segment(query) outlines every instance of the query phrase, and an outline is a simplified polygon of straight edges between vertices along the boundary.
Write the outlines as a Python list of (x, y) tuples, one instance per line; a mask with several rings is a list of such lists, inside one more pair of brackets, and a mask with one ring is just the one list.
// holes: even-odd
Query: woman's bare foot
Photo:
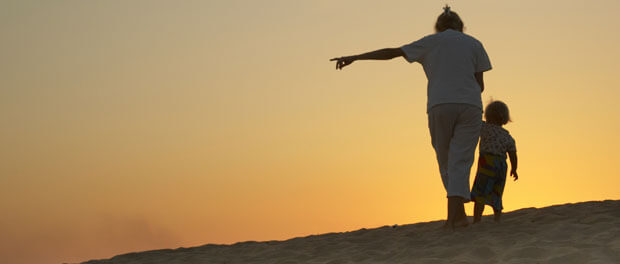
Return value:
[(448, 219), (446, 223), (447, 226), (453, 229), (457, 228), (466, 227), (470, 224), (467, 218), (464, 208), (464, 198), (457, 196), (448, 196)]
[(470, 223), (469, 222), (467, 219), (468, 218), (461, 218), (463, 219), (455, 220), (455, 222), (453, 224), (453, 229), (466, 227), (469, 226)]
[(466, 227), (470, 224), (467, 218), (467, 216), (464, 210), (464, 207), (459, 211), (456, 218), (454, 220), (453, 225), (453, 229), (464, 227)]

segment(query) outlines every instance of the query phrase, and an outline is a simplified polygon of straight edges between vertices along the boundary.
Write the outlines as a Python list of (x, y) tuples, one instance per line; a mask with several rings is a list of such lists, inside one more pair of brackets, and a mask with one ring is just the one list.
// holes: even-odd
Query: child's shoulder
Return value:
[(505, 134), (511, 135), (509, 134), (511, 133), (502, 126), (485, 122), (486, 121), (482, 121), (483, 123), (482, 128), (483, 130), (492, 131), (496, 133)]

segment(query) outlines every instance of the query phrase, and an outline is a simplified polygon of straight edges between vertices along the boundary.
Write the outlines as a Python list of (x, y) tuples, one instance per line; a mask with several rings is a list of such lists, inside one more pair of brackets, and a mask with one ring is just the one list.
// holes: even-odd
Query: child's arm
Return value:
[(387, 60), (406, 55), (401, 48), (387, 48), (373, 51), (358, 55), (334, 58), (329, 61), (337, 61), (336, 68), (341, 69), (357, 60)]
[(517, 167), (517, 156), (516, 152), (508, 152), (509, 157), (511, 165), (511, 170), (510, 175), (513, 176), (515, 181), (518, 180)]

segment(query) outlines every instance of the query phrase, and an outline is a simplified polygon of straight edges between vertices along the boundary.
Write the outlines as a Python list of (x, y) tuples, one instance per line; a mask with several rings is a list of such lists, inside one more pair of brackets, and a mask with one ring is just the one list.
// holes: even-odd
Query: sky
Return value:
[(620, 123), (620, 82), (616, 73), (620, 67), (619, 0), (532, 1), (371, 1), (233, 0), (193, 1), (0, 1), (0, 212), (0, 257), (6, 264), (79, 262), (143, 250), (197, 246), (210, 243), (227, 244), (242, 241), (280, 240), (300, 236), (444, 219), (446, 201), (428, 131), (426, 111), (426, 80), (420, 64), (410, 64), (401, 58), (388, 61), (360, 61), (338, 72), (330, 58), (407, 44), (433, 32), (433, 24), (447, 2), (463, 18), (466, 32), (484, 43), (494, 69), (485, 74), (483, 101), (502, 100), (509, 106), (513, 122), (504, 126), (515, 137), (519, 156), (519, 181), (508, 181), (504, 195), (505, 211), (593, 200), (620, 199), (618, 159)]

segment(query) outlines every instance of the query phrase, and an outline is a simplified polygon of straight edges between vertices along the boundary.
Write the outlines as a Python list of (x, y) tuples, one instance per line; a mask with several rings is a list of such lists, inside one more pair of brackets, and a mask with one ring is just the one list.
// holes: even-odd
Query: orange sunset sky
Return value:
[(501, 99), (510, 106), (513, 122), (505, 126), (517, 140), (520, 180), (508, 182), (504, 196), (505, 210), (602, 199), (620, 199), (620, 104), (620, 33), (620, 1), (484, 1), (480, 0), (456, 1), (265, 0), (161, 1), (34, 1), (0, 0), (0, 212), (0, 258), (2, 263), (48, 263), (77, 262), (135, 251), (254, 240), (261, 241), (443, 219), (447, 205), (428, 131), (426, 112), (426, 80), (420, 64), (409, 64), (402, 58), (386, 62), (357, 62), (339, 72), (329, 58), (407, 44), (433, 32), (433, 24), (447, 2), (463, 18), (467, 32), (483, 42), (495, 69), (485, 74), (486, 88), (482, 100)]

